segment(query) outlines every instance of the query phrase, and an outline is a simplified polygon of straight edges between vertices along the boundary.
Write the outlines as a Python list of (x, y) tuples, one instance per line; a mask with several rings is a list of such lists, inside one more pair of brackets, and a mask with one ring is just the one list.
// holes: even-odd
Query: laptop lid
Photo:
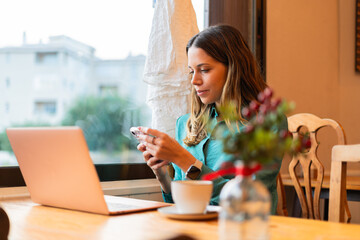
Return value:
[(49, 128), (46, 127), (42, 128), (10, 128), (6, 129), (9, 140), (19, 164), (20, 169), (33, 201), (40, 204), (59, 207), (104, 214), (108, 214), (108, 209), (105, 202), (98, 175), (90, 157), (87, 145), (81, 129), (78, 127), (67, 127)]

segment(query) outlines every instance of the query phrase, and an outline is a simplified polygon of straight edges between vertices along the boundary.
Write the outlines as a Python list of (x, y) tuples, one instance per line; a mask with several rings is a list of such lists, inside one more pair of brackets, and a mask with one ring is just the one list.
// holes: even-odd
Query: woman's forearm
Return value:
[(156, 177), (160, 183), (162, 190), (166, 193), (170, 193), (171, 191), (171, 179), (169, 174), (168, 171), (167, 165), (164, 166), (158, 169), (154, 170), (153, 171)]

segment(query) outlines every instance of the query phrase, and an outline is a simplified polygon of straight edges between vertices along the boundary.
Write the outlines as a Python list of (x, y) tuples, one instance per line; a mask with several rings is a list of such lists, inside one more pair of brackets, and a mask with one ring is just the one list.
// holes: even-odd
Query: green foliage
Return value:
[(129, 130), (131, 126), (138, 126), (142, 117), (140, 108), (135, 108), (132, 103), (118, 96), (112, 96), (100, 97), (88, 96), (77, 99), (66, 114), (64, 120), (62, 121), (62, 125), (76, 125), (82, 128), (90, 150), (121, 151), (125, 149), (136, 149), (136, 143), (130, 138)]
[(10, 145), (10, 143), (7, 136), (5, 130), (4, 132), (0, 133), (0, 150), (5, 151), (12, 151), (12, 149)]
[[(82, 128), (88, 145), (90, 150), (110, 151), (122, 151), (128, 149), (136, 149), (137, 141), (131, 138), (130, 135), (129, 130), (131, 126), (138, 126), (142, 123), (141, 119), (144, 119), (141, 109), (130, 102), (118, 96), (112, 96), (100, 97), (88, 96), (77, 99), (67, 112), (61, 124), (65, 126), (78, 126)], [(7, 131), (0, 132), (0, 150), (5, 151), (12, 151), (6, 132)], [(26, 123), (13, 125), (10, 127), (29, 127), (50, 126), (50, 124), (41, 122), (24, 122)]]

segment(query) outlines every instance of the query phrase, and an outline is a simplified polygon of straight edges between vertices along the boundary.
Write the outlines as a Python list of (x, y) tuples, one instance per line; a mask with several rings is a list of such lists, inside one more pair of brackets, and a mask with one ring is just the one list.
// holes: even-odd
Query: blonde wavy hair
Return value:
[[(186, 48), (187, 54), (190, 47), (200, 48), (217, 61), (223, 63), (227, 68), (227, 77), (223, 89), (220, 101), (220, 105), (224, 105), (230, 102), (235, 103), (237, 114), (241, 117), (240, 121), (247, 122), (242, 116), (241, 112), (242, 106), (248, 106), (251, 101), (257, 99), (257, 95), (267, 87), (267, 86), (261, 75), (259, 67), (255, 59), (241, 33), (234, 27), (226, 25), (218, 25), (207, 28), (190, 39)], [(206, 126), (210, 117), (210, 112), (213, 104), (203, 104), (197, 95), (194, 86), (192, 86), (191, 97), (191, 111), (190, 116), (187, 122), (187, 134), (183, 142), (188, 146), (192, 146), (196, 145), (207, 136)], [(225, 123), (230, 127), (230, 122)]]

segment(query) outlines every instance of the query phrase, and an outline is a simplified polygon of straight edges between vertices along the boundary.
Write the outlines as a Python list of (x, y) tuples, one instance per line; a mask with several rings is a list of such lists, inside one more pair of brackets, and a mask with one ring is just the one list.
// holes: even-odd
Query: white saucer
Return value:
[(215, 211), (215, 208), (212, 208), (217, 206), (208, 206), (207, 210), (205, 213), (201, 214), (185, 214), (179, 213), (175, 205), (174, 206), (164, 207), (158, 209), (158, 212), (165, 216), (166, 217), (174, 219), (185, 220), (204, 220), (217, 218), (218, 214), (217, 207)]

